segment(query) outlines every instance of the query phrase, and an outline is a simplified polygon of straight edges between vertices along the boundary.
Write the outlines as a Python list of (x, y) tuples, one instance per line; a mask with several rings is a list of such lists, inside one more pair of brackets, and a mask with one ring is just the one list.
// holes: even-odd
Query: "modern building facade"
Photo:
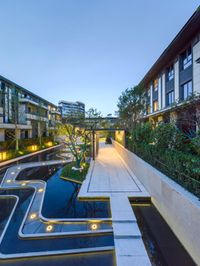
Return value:
[(38, 96), (26, 89), (5, 78), (0, 75), (0, 141), (3, 141), (11, 139), (17, 134), (19, 139), (30, 138), (35, 138), (39, 136), (49, 136), (54, 129), (57, 123), (60, 123), (61, 119), (61, 115), (59, 111), (57, 106)]
[(146, 110), (143, 116), (143, 120), (150, 121), (155, 125), (162, 121), (165, 122), (174, 121), (178, 127), (187, 132), (199, 129), (200, 117), (200, 7), (196, 11), (181, 30), (170, 44), (164, 51), (139, 84), (144, 87), (146, 91)]
[(59, 107), (59, 111), (61, 112), (62, 116), (62, 118), (73, 117), (80, 116), (85, 116), (85, 104), (81, 102), (77, 101), (75, 102), (65, 101), (61, 100), (58, 105)]

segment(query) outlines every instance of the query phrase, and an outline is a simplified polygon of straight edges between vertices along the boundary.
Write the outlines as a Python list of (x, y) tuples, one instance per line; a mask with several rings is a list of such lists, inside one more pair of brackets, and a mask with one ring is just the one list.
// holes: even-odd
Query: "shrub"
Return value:
[(131, 140), (133, 147), (137, 146), (137, 144), (148, 144), (152, 142), (152, 125), (150, 123), (147, 123), (143, 124), (137, 124), (133, 130), (131, 136)]
[(192, 138), (190, 144), (191, 142), (191, 147), (192, 151), (200, 156), (200, 131), (199, 133), (196, 137)]
[(159, 124), (152, 132), (152, 137), (157, 149), (161, 150), (163, 151), (167, 149), (176, 150), (183, 150), (185, 149), (184, 144), (185, 139), (186, 139), (182, 132), (173, 124)]
[[(192, 139), (189, 139), (172, 124), (160, 124), (157, 128), (153, 129), (148, 125), (139, 125), (133, 130), (132, 135), (132, 145), (131, 150), (129, 144), (129, 149), (134, 152), (143, 159), (151, 164), (159, 170), (173, 179), (193, 193), (198, 196), (200, 196), (200, 159), (199, 155), (200, 149), (200, 144), (199, 135)], [(193, 151), (191, 153), (191, 146)]]
[(68, 164), (62, 169), (61, 176), (65, 178), (74, 179), (74, 180), (82, 182), (85, 178), (88, 171), (89, 167), (90, 164), (88, 163), (84, 163), (82, 164), (83, 170), (81, 172), (77, 170), (74, 170), (71, 168), (76, 167), (76, 162), (72, 162)]

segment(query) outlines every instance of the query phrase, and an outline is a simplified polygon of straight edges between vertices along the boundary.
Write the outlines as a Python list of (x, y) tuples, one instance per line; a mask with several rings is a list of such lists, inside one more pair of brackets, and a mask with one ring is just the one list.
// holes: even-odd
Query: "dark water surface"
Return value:
[[(111, 233), (98, 235), (88, 235), (82, 236), (80, 235), (72, 237), (73, 236), (65, 236), (61, 238), (57, 237), (53, 238), (31, 239), (19, 239), (18, 232), (23, 219), (31, 199), (33, 194), (33, 189), (23, 189), (12, 189), (0, 190), (0, 195), (8, 195), (6, 194), (18, 195), (20, 200), (12, 217), (3, 239), (0, 246), (0, 251), (5, 254), (21, 253), (28, 252), (33, 252), (57, 250), (67, 249), (86, 248), (90, 248), (102, 246), (113, 246), (113, 237)], [(5, 205), (3, 209), (7, 214), (6, 218), (5, 216), (0, 220), (0, 224), (4, 223), (4, 220), (8, 218), (9, 215), (12, 210)], [(10, 212), (6, 209), (9, 208)]]
[(34, 155), (31, 156), (24, 159), (20, 159), (20, 156), (18, 160), (13, 163), (8, 164), (0, 168), (0, 182), (1, 182), (6, 171), (9, 167), (16, 165), (20, 163), (37, 162), (51, 160), (57, 160), (61, 159), (56, 155), (59, 155), (61, 151), (61, 147), (56, 147), (58, 148), (54, 148), (51, 150), (42, 152), (38, 154)]
[[(15, 195), (19, 196), (19, 201), (10, 222), (0, 246), (0, 252), (6, 254), (10, 254), (43, 251), (75, 249), (80, 248), (88, 248), (112, 246), (114, 245), (113, 237), (112, 233), (84, 235), (58, 237), (35, 239), (20, 239), (18, 233), (20, 226), (32, 198), (34, 190), (30, 188), (18, 188), (16, 189), (0, 189), (0, 196), (9, 195)], [(60, 179), (60, 173), (63, 165), (49, 166), (35, 167), (23, 170), (18, 176), (17, 180), (32, 180), (30, 179), (45, 180), (47, 185), (42, 211), (43, 215), (50, 218), (79, 218), (94, 217), (103, 218), (110, 217), (109, 202), (79, 202), (76, 197), (80, 187), (70, 182)], [(65, 255), (33, 258), (6, 260), (0, 260), (0, 265), (19, 266), (27, 265), (36, 266), (61, 266), (59, 265), (78, 266), (106, 265), (110, 266), (115, 264), (115, 257), (114, 252), (101, 252), (99, 253), (94, 253), (70, 255)], [(59, 149), (55, 149), (50, 151), (24, 159), (6, 166), (0, 169), (0, 182), (8, 167), (21, 163), (33, 161), (41, 161), (59, 159), (57, 156)], [(0, 201), (0, 235), (3, 230), (16, 202), (14, 198), (7, 199), (3, 198)]]
[(77, 199), (77, 196), (81, 185), (61, 179), (60, 176), (62, 170), (62, 166), (55, 165), (53, 166), (47, 166), (28, 168), (21, 171), (16, 180), (43, 180), (47, 182), (47, 186), (46, 190), (42, 209), (42, 213), (44, 217), (49, 218), (108, 218), (111, 216), (110, 212), (110, 208), (109, 201), (81, 201)]
[(22, 259), (16, 259), (12, 260), (0, 261), (0, 265), (5, 266), (112, 266), (116, 265), (115, 260), (115, 256), (114, 252), (102, 252), (100, 253), (79, 254), (71, 255), (63, 255), (47, 257), (28, 258)]
[(158, 266), (195, 266), (195, 264), (190, 256), (172, 231), (168, 225), (154, 206), (153, 204), (145, 204), (137, 205), (131, 204), (137, 219), (147, 251), (153, 265)]

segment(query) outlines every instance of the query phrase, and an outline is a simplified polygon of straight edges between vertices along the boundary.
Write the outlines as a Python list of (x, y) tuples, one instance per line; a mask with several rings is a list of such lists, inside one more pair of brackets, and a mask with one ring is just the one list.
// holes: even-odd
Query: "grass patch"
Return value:
[(72, 181), (74, 180), (75, 182), (82, 183), (84, 180), (88, 171), (90, 163), (89, 165), (89, 163), (85, 163), (81, 165), (84, 167), (82, 171), (80, 172), (81, 171), (76, 171), (72, 169), (72, 167), (76, 167), (76, 162), (72, 162), (68, 164), (62, 169), (61, 176), (61, 178), (66, 179), (67, 181), (67, 179)]

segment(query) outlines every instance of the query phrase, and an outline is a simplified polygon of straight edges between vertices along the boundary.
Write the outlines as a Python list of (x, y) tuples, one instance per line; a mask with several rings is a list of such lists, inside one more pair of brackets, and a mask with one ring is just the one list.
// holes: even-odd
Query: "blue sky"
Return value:
[(136, 84), (140, 81), (151, 66), (193, 13), (200, 3), (194, 0), (171, 0), (165, 1), (155, 0), (36, 0), (0, 0), (0, 74), (52, 102), (57, 104), (59, 100), (77, 100), (85, 102), (87, 108), (96, 107), (105, 115), (112, 113), (117, 109), (116, 104), (119, 96), (123, 90)]

